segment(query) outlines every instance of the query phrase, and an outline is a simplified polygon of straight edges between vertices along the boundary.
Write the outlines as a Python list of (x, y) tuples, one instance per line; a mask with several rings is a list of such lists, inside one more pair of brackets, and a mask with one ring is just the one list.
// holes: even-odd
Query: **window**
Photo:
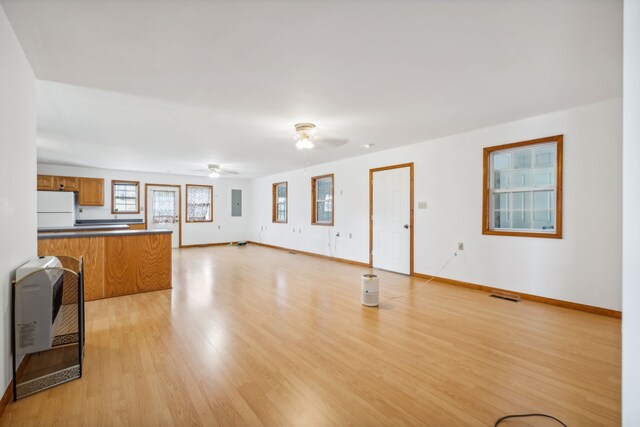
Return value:
[(507, 235), (558, 238), (562, 238), (562, 181), (563, 135), (550, 137), (504, 145), (484, 148), (484, 157), (483, 234)]
[(208, 185), (194, 185), (186, 184), (186, 195), (187, 215), (186, 222), (212, 222), (212, 209), (213, 187)]
[(112, 214), (140, 214), (139, 193), (139, 181), (120, 181), (112, 180)]
[(274, 183), (272, 186), (272, 221), (275, 223), (287, 223), (288, 219), (287, 215), (288, 215), (287, 209), (288, 205), (288, 182), (281, 182), (279, 183)]
[(152, 194), (151, 198), (152, 202), (152, 224), (172, 224), (178, 222), (179, 218), (179, 215), (177, 207), (178, 202), (177, 201), (178, 193), (174, 190), (166, 190), (152, 189)]
[(333, 190), (334, 185), (333, 174), (329, 174), (327, 175), (313, 177), (311, 181), (312, 185), (312, 224), (321, 225), (333, 225), (334, 219)]

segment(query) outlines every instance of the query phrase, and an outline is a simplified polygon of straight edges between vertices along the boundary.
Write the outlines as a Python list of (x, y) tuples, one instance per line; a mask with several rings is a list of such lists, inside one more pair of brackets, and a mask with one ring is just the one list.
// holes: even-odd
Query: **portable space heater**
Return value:
[(55, 257), (40, 257), (25, 264), (16, 270), (16, 281), (20, 283), (15, 288), (15, 326), (16, 356), (47, 350), (51, 348), (61, 316), (61, 311), (63, 291), (63, 281), (64, 273), (61, 262)]
[(364, 274), (362, 277), (362, 290), (361, 303), (366, 306), (378, 306), (379, 302), (379, 280), (377, 276), (372, 274)]

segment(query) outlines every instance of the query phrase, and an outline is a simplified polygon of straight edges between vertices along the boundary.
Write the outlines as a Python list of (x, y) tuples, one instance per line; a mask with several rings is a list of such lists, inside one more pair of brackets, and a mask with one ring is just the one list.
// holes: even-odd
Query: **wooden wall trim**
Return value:
[(374, 173), (388, 170), (408, 167), (410, 170), (410, 267), (409, 274), (413, 276), (414, 270), (414, 162), (401, 164), (400, 164), (369, 169), (369, 267), (373, 267), (373, 258), (372, 254), (373, 248), (373, 177)]
[[(485, 235), (492, 235), (562, 239), (563, 199), (563, 135), (556, 135), (547, 137), (495, 146), (487, 147), (483, 148), (483, 186), (482, 193), (483, 197), (482, 212), (482, 233)], [(504, 231), (492, 230), (490, 227), (490, 208), (491, 204), (489, 198), (491, 195), (489, 188), (490, 181), (489, 172), (490, 164), (489, 164), (491, 153), (498, 151), (532, 145), (540, 144), (550, 142), (556, 142), (556, 229), (554, 233), (533, 232), (521, 231)]]
[[(13, 379), (12, 377), (0, 401), (0, 416), (1, 418), (9, 403), (13, 401), (13, 390), (14, 388)], [(31, 358), (31, 354), (25, 355), (17, 369), (16, 375), (18, 379), (23, 375)]]
[(333, 257), (325, 255), (309, 252), (278, 246), (261, 243), (250, 241), (248, 243), (256, 245), (270, 248), (279, 250), (295, 252), (296, 254), (300, 254), (309, 256), (331, 260), (338, 262), (345, 263), (357, 266), (369, 268), (369, 266), (367, 263), (341, 258)]
[(411, 276), (423, 279), (434, 279), (434, 281), (443, 283), (481, 291), (489, 293), (495, 291), (505, 292), (518, 295), (521, 299), (541, 303), (572, 309), (615, 318), (621, 318), (623, 314), (619, 311), (567, 301), (523, 293), (511, 290), (488, 286), (441, 277), (419, 273), (415, 273)]
[(2, 416), (6, 409), (8, 405), (13, 399), (13, 379), (11, 379), (1, 399), (0, 400), (0, 417)]
[[(330, 226), (334, 226), (335, 220), (336, 207), (335, 200), (335, 178), (333, 173), (329, 173), (331, 174), (326, 174), (312, 177), (311, 180), (311, 225)], [(329, 223), (323, 223), (317, 222), (317, 213), (316, 211), (317, 207), (316, 198), (317, 200), (316, 191), (316, 181), (323, 178), (331, 178), (332, 186), (331, 188), (332, 192), (332, 221)]]
[[(185, 184), (185, 223), (209, 223), (213, 222), (213, 209), (214, 193), (214, 189), (213, 185), (197, 184)], [(189, 204), (189, 187), (202, 188), (207, 188), (210, 192), (210, 203), (209, 210), (210, 220), (201, 221), (197, 221), (189, 220), (188, 210)]]
[[(444, 284), (454, 285), (489, 293), (493, 291), (500, 291), (518, 295), (524, 300), (547, 304), (615, 318), (621, 318), (623, 314), (619, 311), (567, 301), (544, 297), (500, 288), (481, 285), (473, 283), (460, 281), (443, 277), (433, 276), (415, 272), (410, 276), (428, 280), (434, 278), (434, 281)], [(247, 243), (279, 250), (290, 251), (305, 255), (326, 259), (372, 269), (367, 263), (340, 258), (333, 258), (329, 256), (303, 251), (267, 244), (250, 241)]]
[(197, 244), (185, 245), (181, 246), (181, 249), (198, 248), (209, 247), (220, 246), (224, 246), (231, 245), (238, 242), (219, 242), (215, 243), (209, 243)]

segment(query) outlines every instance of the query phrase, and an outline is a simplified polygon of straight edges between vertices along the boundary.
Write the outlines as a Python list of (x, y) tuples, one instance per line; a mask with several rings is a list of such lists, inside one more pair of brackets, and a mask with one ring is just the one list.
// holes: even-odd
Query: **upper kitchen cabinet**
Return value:
[(86, 206), (104, 206), (104, 179), (100, 178), (79, 178), (79, 205)]
[(56, 181), (56, 177), (47, 175), (37, 175), (37, 189), (40, 191), (50, 191), (57, 190)]
[(53, 176), (49, 175), (37, 175), (37, 189), (40, 191), (62, 191), (79, 192), (79, 179), (75, 177)]
[(79, 192), (79, 178), (75, 177), (65, 177), (59, 176), (55, 177), (56, 185), (56, 189), (62, 191), (66, 191)]

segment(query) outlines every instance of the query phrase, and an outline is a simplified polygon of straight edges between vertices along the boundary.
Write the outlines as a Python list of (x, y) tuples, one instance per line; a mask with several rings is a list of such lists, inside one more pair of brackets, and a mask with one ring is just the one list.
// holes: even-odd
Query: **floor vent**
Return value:
[(294, 255), (298, 254), (297, 253), (292, 251), (290, 251), (287, 253)]
[(489, 296), (492, 297), (507, 300), (514, 302), (520, 302), (521, 300), (520, 296), (518, 295), (496, 290), (493, 290), (490, 294)]

